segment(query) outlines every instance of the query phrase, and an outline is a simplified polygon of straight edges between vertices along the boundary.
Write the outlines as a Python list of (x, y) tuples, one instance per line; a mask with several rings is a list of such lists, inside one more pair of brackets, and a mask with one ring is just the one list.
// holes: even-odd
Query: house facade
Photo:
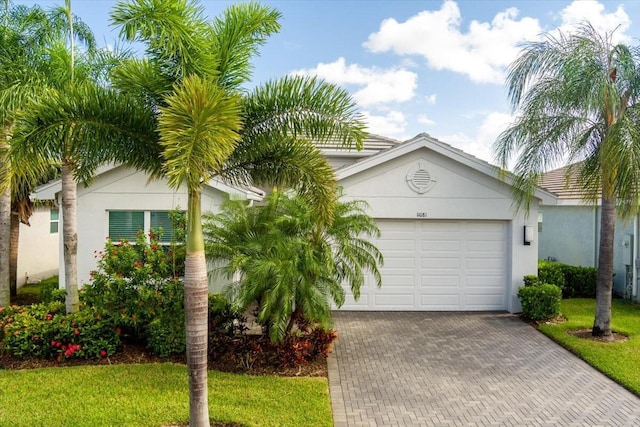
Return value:
[[(381, 231), (381, 237), (374, 242), (384, 254), (385, 262), (381, 270), (384, 285), (379, 290), (368, 277), (357, 302), (348, 290), (344, 310), (408, 310), (467, 311), (496, 310), (521, 311), (516, 292), (524, 275), (537, 273), (538, 236), (534, 234), (539, 203), (554, 203), (553, 195), (543, 191), (537, 192), (530, 214), (514, 211), (510, 185), (497, 168), (423, 133), (404, 142), (373, 135), (369, 136), (362, 151), (337, 149), (329, 145), (320, 147), (336, 170), (337, 179), (344, 190), (345, 198), (365, 200)], [(163, 180), (149, 182), (144, 173), (121, 166), (106, 168), (99, 172), (90, 187), (78, 186), (78, 261), (79, 283), (88, 283), (90, 271), (96, 268), (94, 253), (103, 247), (106, 235), (116, 239), (122, 233), (140, 228), (146, 230), (166, 217), (167, 211), (187, 207), (186, 191), (172, 191)], [(203, 191), (202, 212), (217, 212), (221, 204), (230, 197), (258, 200), (262, 196), (258, 191), (238, 189), (213, 181)], [(59, 197), (59, 182), (50, 185), (40, 196)], [(62, 250), (60, 250), (61, 285), (64, 281)], [(212, 284), (210, 290), (219, 290), (219, 284)]]
[(538, 205), (544, 201), (554, 203), (553, 195), (542, 190), (537, 193), (529, 214), (513, 210), (510, 185), (503, 179), (497, 168), (431, 137), (426, 134), (421, 134), (401, 144), (391, 144), (388, 148), (337, 169), (337, 177), (347, 198), (367, 201), (381, 231), (381, 236), (375, 243), (384, 254), (385, 262), (381, 269), (383, 286), (377, 290), (371, 277), (361, 291), (361, 298), (356, 302), (347, 289), (348, 297), (343, 310), (463, 311), (504, 310), (515, 312), (522, 310), (516, 294), (524, 276), (537, 272), (538, 243), (533, 232), (536, 222)]
[[(169, 227), (168, 212), (175, 210), (184, 210), (187, 206), (187, 194), (185, 189), (172, 190), (163, 179), (151, 181), (145, 173), (123, 166), (108, 166), (98, 171), (90, 186), (78, 185), (77, 198), (78, 233), (78, 282), (81, 286), (90, 282), (90, 272), (97, 267), (96, 253), (103, 249), (107, 236), (116, 241), (125, 238), (133, 241), (138, 230), (144, 230), (147, 234), (151, 228)], [(258, 189), (239, 189), (214, 180), (204, 185), (202, 193), (202, 211), (215, 213), (224, 202), (230, 198), (258, 200), (264, 196)], [(34, 195), (38, 199), (55, 198), (60, 203), (61, 182), (57, 180), (38, 190)], [(60, 286), (64, 288), (65, 278), (64, 273), (63, 240), (60, 232), (58, 262), (59, 268)], [(210, 285), (217, 289), (222, 287), (217, 278), (213, 278)], [(60, 221), (62, 221), (62, 210), (60, 209)], [(165, 239), (164, 243), (168, 244), (169, 240)]]

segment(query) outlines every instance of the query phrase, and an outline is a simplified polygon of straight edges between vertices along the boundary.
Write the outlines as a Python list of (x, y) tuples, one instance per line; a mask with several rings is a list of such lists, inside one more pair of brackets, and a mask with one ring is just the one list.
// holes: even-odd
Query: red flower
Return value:
[(121, 333), (121, 329), (120, 327), (116, 327), (115, 330), (116, 333), (119, 334)]
[(53, 319), (53, 315), (49, 313), (46, 316), (46, 320), (51, 320)]
[(77, 329), (74, 330), (74, 335), (78, 336), (80, 333), (81, 332)]
[(103, 357), (104, 357), (108, 354), (107, 353), (105, 350), (101, 350), (100, 352), (100, 356)]

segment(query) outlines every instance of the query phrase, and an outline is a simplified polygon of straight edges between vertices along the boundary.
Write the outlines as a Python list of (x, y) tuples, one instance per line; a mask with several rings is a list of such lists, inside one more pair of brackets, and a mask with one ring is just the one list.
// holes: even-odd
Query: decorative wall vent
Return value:
[(424, 161), (420, 161), (408, 171), (406, 179), (408, 184), (411, 189), (419, 194), (422, 194), (432, 189), (436, 182), (436, 180), (432, 173), (429, 172), (427, 168), (427, 163)]

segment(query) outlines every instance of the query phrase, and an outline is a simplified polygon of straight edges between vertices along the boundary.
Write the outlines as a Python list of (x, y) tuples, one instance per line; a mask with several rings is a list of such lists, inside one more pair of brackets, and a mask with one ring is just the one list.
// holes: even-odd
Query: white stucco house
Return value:
[(514, 212), (510, 186), (501, 176), (497, 168), (423, 133), (413, 138), (337, 169), (337, 176), (347, 198), (367, 200), (382, 233), (376, 243), (385, 256), (385, 263), (382, 268), (383, 286), (377, 290), (370, 280), (362, 290), (359, 302), (349, 298), (343, 309), (360, 310), (404, 310), (467, 311), (494, 310), (521, 311), (516, 289), (522, 285), (523, 275), (537, 274), (538, 244), (534, 231), (537, 226), (537, 210), (540, 203), (556, 203), (553, 194), (541, 190), (537, 191), (530, 213)]
[[(373, 135), (369, 136), (362, 151), (336, 149), (328, 145), (320, 147), (336, 170), (337, 178), (347, 198), (366, 200), (383, 234), (376, 242), (386, 259), (382, 269), (383, 285), (380, 290), (367, 281), (357, 302), (349, 294), (343, 310), (471, 311), (494, 310), (521, 311), (516, 294), (524, 275), (537, 273), (538, 243), (536, 234), (538, 205), (542, 203), (555, 203), (554, 195), (542, 190), (537, 191), (530, 214), (513, 210), (510, 186), (496, 167), (452, 147), (424, 133), (404, 142)], [(147, 182), (146, 174), (120, 166), (107, 168), (99, 173), (90, 187), (80, 186), (78, 193), (78, 267), (80, 284), (88, 282), (90, 271), (96, 267), (92, 252), (103, 247), (105, 237), (113, 233), (115, 222), (122, 220), (131, 225), (137, 216), (137, 226), (148, 229), (163, 212), (186, 206), (186, 193), (170, 190), (164, 181)], [(220, 204), (230, 196), (258, 200), (261, 196), (260, 191), (239, 189), (213, 181), (204, 189), (202, 211), (217, 211)], [(47, 190), (60, 192), (59, 182)]]
[(20, 223), (17, 272), (17, 286), (20, 287), (27, 283), (34, 283), (38, 281), (58, 274), (59, 256), (59, 240), (58, 236), (61, 231), (57, 207), (35, 206), (29, 221), (30, 226)]
[[(95, 270), (97, 263), (94, 251), (101, 251), (107, 237), (117, 240), (124, 238), (135, 240), (135, 234), (141, 229), (148, 233), (149, 229), (169, 225), (167, 213), (172, 210), (187, 209), (187, 190), (176, 191), (168, 187), (165, 180), (150, 181), (145, 173), (123, 166), (109, 165), (98, 170), (94, 179), (89, 186), (79, 185), (77, 197), (78, 237), (78, 284), (89, 283), (90, 271)], [(260, 200), (265, 195), (258, 189), (240, 189), (215, 180), (204, 185), (201, 204), (203, 212), (217, 212), (220, 205), (230, 198)], [(60, 204), (61, 180), (56, 180), (38, 189), (33, 195), (39, 199), (54, 199)], [(59, 266), (60, 286), (64, 287), (64, 264), (61, 232), (59, 243)], [(62, 221), (62, 210), (59, 209), (60, 221)]]

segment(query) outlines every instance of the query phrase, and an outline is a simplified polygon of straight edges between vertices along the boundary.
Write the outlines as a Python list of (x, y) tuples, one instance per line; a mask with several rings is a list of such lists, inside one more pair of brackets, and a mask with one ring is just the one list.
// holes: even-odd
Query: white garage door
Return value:
[(360, 310), (465, 311), (494, 310), (505, 310), (507, 301), (506, 295), (507, 247), (507, 223), (500, 221), (451, 221), (409, 220), (379, 220), (378, 225), (383, 235), (375, 242), (385, 257), (385, 264), (381, 269), (383, 280), (382, 288), (377, 289), (370, 277), (362, 289), (359, 301), (355, 302), (347, 289), (347, 299), (343, 309)]

